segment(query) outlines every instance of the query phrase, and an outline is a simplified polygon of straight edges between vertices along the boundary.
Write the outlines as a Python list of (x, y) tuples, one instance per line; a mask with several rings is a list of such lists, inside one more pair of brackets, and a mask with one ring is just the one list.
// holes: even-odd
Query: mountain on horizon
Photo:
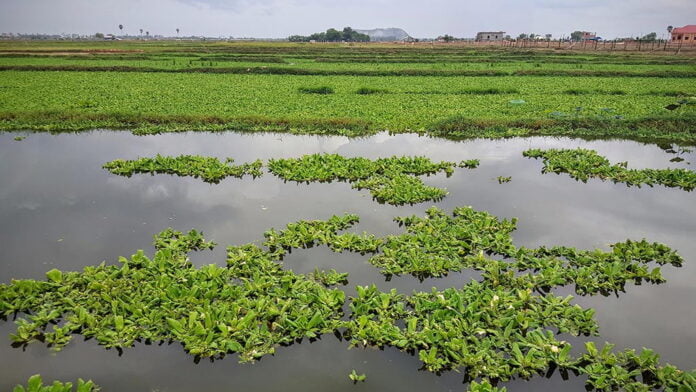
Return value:
[(371, 41), (397, 41), (405, 39), (410, 37), (407, 32), (400, 28), (377, 28), (368, 30), (354, 29), (359, 33), (368, 35)]

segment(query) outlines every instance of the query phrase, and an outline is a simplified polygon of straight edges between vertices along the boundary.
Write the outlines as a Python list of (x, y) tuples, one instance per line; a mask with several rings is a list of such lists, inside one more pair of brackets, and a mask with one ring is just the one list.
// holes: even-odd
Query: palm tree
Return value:
[(118, 26), (122, 34), (123, 29), (123, 25), (121, 24), (118, 25)]
[(178, 28), (176, 28), (177, 37), (179, 34), (180, 29)]
[(140, 33), (141, 36), (143, 33), (143, 29), (141, 29), (143, 28), (139, 29)]

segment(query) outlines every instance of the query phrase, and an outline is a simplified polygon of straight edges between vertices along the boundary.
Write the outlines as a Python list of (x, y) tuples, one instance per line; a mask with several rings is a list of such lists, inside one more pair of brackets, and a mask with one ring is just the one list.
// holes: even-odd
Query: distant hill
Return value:
[(377, 29), (366, 30), (362, 30), (356, 29), (357, 32), (368, 35), (371, 41), (393, 41), (402, 40), (409, 37), (408, 33), (402, 29), (398, 28), (375, 28)]

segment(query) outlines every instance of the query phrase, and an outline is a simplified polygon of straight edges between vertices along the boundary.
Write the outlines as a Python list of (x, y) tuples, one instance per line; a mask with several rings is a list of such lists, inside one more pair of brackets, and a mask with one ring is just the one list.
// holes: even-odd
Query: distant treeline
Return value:
[(312, 41), (325, 42), (339, 42), (343, 41), (350, 42), (369, 42), (370, 38), (368, 35), (359, 33), (350, 27), (345, 27), (342, 32), (332, 28), (326, 30), (326, 32), (317, 33), (307, 36), (294, 35), (289, 37), (288, 40), (292, 42), (308, 42)]

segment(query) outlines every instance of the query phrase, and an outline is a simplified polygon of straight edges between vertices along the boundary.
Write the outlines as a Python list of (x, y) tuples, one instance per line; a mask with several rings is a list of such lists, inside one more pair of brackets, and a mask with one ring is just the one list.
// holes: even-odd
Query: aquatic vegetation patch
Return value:
[(690, 131), (696, 124), (696, 117), (687, 114), (677, 117), (656, 116), (637, 119), (626, 119), (621, 116), (611, 115), (607, 112), (602, 115), (582, 116), (560, 112), (551, 112), (548, 118), (538, 119), (484, 119), (461, 115), (456, 115), (437, 122), (431, 126), (425, 133), (429, 136), (456, 140), (474, 138), (503, 138), (537, 136), (577, 137), (587, 139), (615, 138), (636, 140), (650, 143), (671, 142), (692, 145), (696, 140), (694, 133)]
[(99, 387), (91, 381), (85, 381), (80, 378), (74, 386), (72, 382), (67, 382), (55, 381), (50, 384), (44, 385), (42, 377), (37, 374), (29, 378), (26, 386), (20, 385), (15, 386), (12, 392), (96, 392), (101, 391)]
[(54, 133), (84, 131), (101, 128), (114, 129), (127, 129), (137, 136), (196, 131), (221, 132), (225, 131), (248, 132), (278, 132), (294, 134), (341, 135), (351, 137), (373, 135), (375, 130), (370, 130), (367, 122), (358, 119), (340, 118), (311, 119), (307, 118), (301, 120), (258, 116), (229, 117), (205, 115), (162, 115), (134, 113), (127, 114), (119, 113), (102, 114), (68, 110), (59, 112), (53, 111), (0, 113), (0, 130), (30, 129)]
[(355, 384), (358, 382), (365, 382), (367, 377), (365, 374), (358, 374), (354, 368), (349, 375), (349, 379)]
[(696, 372), (684, 372), (671, 365), (659, 366), (659, 357), (652, 350), (644, 349), (639, 354), (632, 350), (615, 353), (612, 345), (607, 344), (600, 350), (591, 342), (586, 344), (586, 352), (578, 357), (571, 356), (572, 344), (557, 338), (557, 334), (597, 335), (597, 327), (593, 310), (571, 304), (572, 297), (561, 297), (550, 294), (538, 295), (524, 278), (510, 277), (510, 282), (495, 281), (495, 274), (485, 277), (483, 282), (472, 281), (460, 289), (450, 288), (442, 291), (416, 292), (407, 297), (394, 290), (382, 293), (375, 286), (357, 287), (358, 296), (350, 298), (350, 320), (344, 336), (353, 346), (394, 347), (418, 356), (424, 369), (436, 373), (461, 368), (466, 381), (470, 381), (470, 391), (498, 391), (492, 386), (515, 378), (529, 379), (534, 376), (549, 376), (557, 370), (565, 380), (570, 373), (587, 376), (585, 384), (588, 390), (609, 391), (621, 390), (632, 391), (689, 391), (696, 387)]
[[(275, 352), (276, 347), (335, 331), (341, 324), (342, 308), (345, 298), (343, 291), (328, 288), (307, 276), (296, 274), (265, 258), (251, 257), (244, 263), (229, 262), (227, 268), (212, 264), (197, 269), (188, 261), (187, 252), (212, 247), (197, 231), (186, 234), (170, 229), (155, 237), (156, 252), (150, 259), (141, 250), (129, 258), (119, 258), (120, 265), (102, 265), (86, 268), (81, 272), (63, 272), (55, 269), (48, 272), (46, 281), (15, 280), (9, 285), (0, 285), (0, 315), (18, 317), (16, 333), (11, 335), (14, 346), (23, 346), (38, 340), (58, 351), (67, 345), (75, 334), (94, 339), (102, 346), (119, 350), (133, 346), (135, 342), (180, 342), (186, 351), (197, 358), (206, 357), (219, 358), (229, 353), (238, 353), (241, 361), (251, 361)], [(329, 274), (324, 283), (336, 281), (335, 274)]]
[(532, 149), (522, 152), (525, 157), (543, 159), (544, 167), (542, 171), (546, 173), (567, 173), (574, 179), (585, 182), (591, 178), (598, 178), (604, 180), (610, 180), (616, 183), (624, 183), (630, 186), (638, 186), (645, 185), (652, 186), (656, 184), (690, 191), (696, 188), (696, 172), (682, 168), (670, 169), (627, 169), (628, 163), (624, 162), (612, 165), (608, 160), (593, 150), (581, 149), (551, 149), (547, 150)]
[(158, 155), (153, 158), (140, 158), (136, 160), (115, 160), (107, 163), (102, 167), (112, 173), (129, 177), (135, 173), (162, 173), (199, 178), (206, 182), (218, 183), (223, 179), (230, 176), (240, 178), (246, 175), (257, 177), (262, 175), (261, 168), (263, 163), (259, 160), (241, 165), (233, 165), (234, 159), (228, 158), (222, 163), (218, 158), (187, 155), (172, 157)]
[[(594, 311), (572, 304), (572, 298), (553, 295), (551, 289), (572, 284), (579, 295), (608, 294), (621, 289), (628, 280), (662, 283), (659, 267), (649, 271), (647, 262), (681, 266), (681, 257), (665, 245), (632, 240), (612, 245), (612, 252), (578, 250), (565, 247), (527, 249), (514, 246), (510, 234), (515, 228), (515, 220), (503, 220), (466, 206), (454, 210), (451, 217), (433, 206), (424, 218), (414, 216), (395, 219), (408, 228), (405, 234), (380, 238), (370, 234), (341, 233), (359, 221), (357, 215), (334, 216), (327, 220), (307, 220), (288, 224), (285, 230), (267, 230), (262, 246), (251, 244), (227, 247), (227, 267), (209, 266), (193, 268), (185, 253), (214, 246), (195, 230), (185, 234), (168, 228), (155, 237), (156, 255), (150, 260), (140, 250), (129, 259), (121, 258), (121, 266), (86, 267), (83, 272), (48, 271), (46, 281), (16, 280), (9, 285), (0, 285), (0, 312), (5, 317), (18, 316), (16, 333), (11, 336), (17, 347), (39, 340), (59, 350), (76, 334), (95, 339), (106, 348), (128, 348), (136, 342), (179, 341), (192, 356), (218, 358), (232, 352), (239, 352), (241, 361), (250, 361), (274, 352), (275, 347), (332, 332), (355, 346), (392, 347), (418, 356), (425, 370), (437, 373), (461, 369), (472, 391), (502, 391), (497, 382), (554, 373), (584, 375), (589, 390), (690, 391), (696, 387), (696, 373), (661, 364), (652, 350), (615, 352), (610, 344), (599, 349), (589, 342), (580, 356), (571, 355), (572, 345), (556, 335), (598, 335)], [(346, 275), (335, 271), (298, 275), (282, 268), (281, 259), (292, 250), (327, 243), (334, 251), (381, 252), (387, 266), (401, 265), (405, 272), (412, 267), (401, 263), (404, 257), (420, 259), (426, 267), (431, 260), (458, 261), (437, 271), (460, 269), (464, 265), (482, 271), (482, 281), (472, 281), (459, 288), (402, 294), (394, 290), (382, 292), (375, 286), (357, 286), (357, 295), (348, 300), (349, 318), (342, 318), (346, 297), (342, 291), (323, 287), (345, 282)], [(348, 378), (359, 382), (363, 375), (353, 372)]]
[(489, 69), (449, 69), (405, 68), (377, 69), (297, 67), (281, 66), (238, 66), (234, 67), (212, 66), (184, 67), (171, 67), (131, 65), (96, 65), (62, 64), (41, 65), (35, 64), (19, 64), (17, 65), (0, 65), (0, 72), (16, 71), (25, 72), (64, 72), (137, 73), (162, 73), (166, 74), (181, 73), (236, 74), (289, 75), (341, 76), (392, 77), (427, 76), (450, 77), (474, 77), (478, 76), (499, 77), (553, 76), (572, 77), (677, 78), (691, 79), (696, 77), (696, 72), (677, 70), (651, 70), (647, 71), (582, 69), (519, 69), (515, 70)]
[[(448, 177), (452, 174), (457, 164), (452, 162), (433, 162), (429, 159), (424, 157), (395, 157), (372, 160), (365, 158), (348, 158), (335, 154), (314, 154), (292, 159), (271, 159), (268, 163), (269, 171), (287, 181), (306, 182), (346, 181), (352, 183), (353, 188), (360, 189), (369, 189), (373, 197), (380, 202), (398, 205), (440, 200), (447, 195), (446, 190), (434, 187), (427, 186), (416, 176), (436, 174), (443, 171)], [(462, 163), (461, 167), (474, 168), (478, 161), (470, 160)]]
[(683, 261), (679, 255), (664, 244), (628, 240), (610, 245), (611, 250), (582, 250), (561, 246), (532, 248), (518, 247), (513, 244), (512, 233), (516, 228), (516, 219), (500, 219), (484, 211), (477, 211), (470, 207), (456, 207), (450, 215), (435, 207), (427, 209), (425, 217), (414, 216), (394, 218), (398, 224), (405, 227), (405, 233), (380, 237), (367, 233), (338, 233), (355, 225), (360, 219), (355, 215), (334, 216), (327, 220), (305, 220), (288, 224), (284, 230), (271, 229), (264, 233), (263, 249), (252, 244), (228, 248), (228, 262), (235, 263), (261, 257), (279, 261), (294, 249), (325, 245), (335, 252), (347, 251), (373, 255), (367, 260), (388, 278), (394, 275), (409, 274), (420, 279), (445, 276), (449, 273), (469, 269), (486, 271), (494, 265), (500, 282), (518, 274), (523, 274), (535, 290), (546, 292), (555, 287), (575, 284), (575, 292), (583, 295), (600, 293), (606, 295), (623, 291), (627, 282), (664, 283), (660, 267), (651, 268), (650, 263), (680, 267)]
[(501, 184), (510, 182), (512, 179), (512, 177), (508, 176), (498, 176), (497, 179), (498, 183)]

